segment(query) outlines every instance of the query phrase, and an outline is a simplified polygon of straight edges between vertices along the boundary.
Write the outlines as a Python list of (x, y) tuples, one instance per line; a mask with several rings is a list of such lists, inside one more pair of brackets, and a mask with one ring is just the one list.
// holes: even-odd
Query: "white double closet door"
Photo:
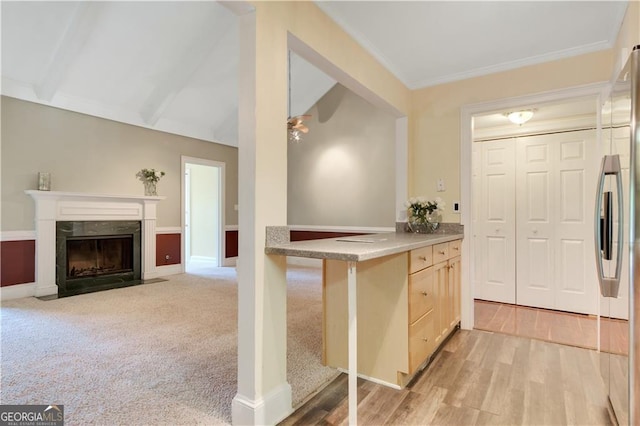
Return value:
[(594, 209), (598, 159), (595, 130), (578, 131), (474, 143), (474, 273), (475, 296), (479, 299), (573, 312), (597, 314), (598, 297), (594, 249)]

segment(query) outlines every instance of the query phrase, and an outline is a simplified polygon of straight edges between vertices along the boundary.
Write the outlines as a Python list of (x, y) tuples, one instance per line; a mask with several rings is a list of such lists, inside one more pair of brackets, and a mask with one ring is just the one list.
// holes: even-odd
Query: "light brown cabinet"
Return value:
[[(388, 385), (403, 387), (435, 351), (460, 321), (460, 240), (421, 248), (357, 264), (358, 371), (360, 375)], [(324, 264), (323, 285), (323, 361), (326, 365), (347, 370), (347, 271), (345, 262), (326, 260)]]

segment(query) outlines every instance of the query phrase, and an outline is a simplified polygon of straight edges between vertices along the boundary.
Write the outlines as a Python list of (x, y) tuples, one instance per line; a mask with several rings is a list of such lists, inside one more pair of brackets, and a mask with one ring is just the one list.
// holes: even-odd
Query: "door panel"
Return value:
[(480, 142), (472, 144), (472, 183), (473, 187), (472, 196), (472, 216), (473, 238), (472, 242), (473, 246), (473, 252), (472, 279), (474, 291), (474, 298), (482, 298), (482, 275), (484, 260), (482, 246), (483, 240), (481, 234), (480, 223), (479, 219), (481, 215), (480, 211), (481, 199), (482, 177), (481, 171), (482, 167), (482, 151)]
[(515, 148), (513, 140), (508, 140), (485, 142), (481, 143), (480, 155), (481, 165), (479, 175), (480, 196), (476, 206), (478, 210), (477, 234), (478, 242), (476, 254), (481, 253), (476, 259), (476, 272), (478, 276), (476, 297), (488, 300), (510, 303), (515, 303), (515, 220), (514, 212), (515, 198), (514, 175), (514, 156)]
[(556, 167), (560, 191), (555, 194), (555, 203), (559, 206), (557, 219), (555, 225), (555, 243), (559, 256), (556, 268), (554, 300), (554, 309), (589, 314), (598, 314), (598, 287), (595, 260), (592, 251), (594, 245), (593, 220), (598, 164), (599, 159), (596, 153), (596, 130), (588, 130), (555, 135), (560, 148)]
[(552, 193), (552, 158), (556, 147), (540, 137), (518, 138), (517, 144), (516, 169), (516, 178), (518, 193), (516, 202), (517, 254), (517, 303), (529, 306), (553, 308), (552, 296), (553, 290), (554, 253), (552, 217), (553, 198)]

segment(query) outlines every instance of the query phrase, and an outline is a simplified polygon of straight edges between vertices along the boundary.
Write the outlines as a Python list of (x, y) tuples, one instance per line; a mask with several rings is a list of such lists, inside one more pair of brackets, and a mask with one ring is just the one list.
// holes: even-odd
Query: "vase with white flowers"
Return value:
[(405, 206), (407, 207), (408, 219), (408, 225), (409, 231), (417, 233), (432, 233), (438, 228), (441, 221), (441, 214), (445, 207), (445, 203), (439, 196), (433, 200), (428, 200), (422, 196), (412, 198), (405, 202)]
[(157, 171), (154, 169), (148, 169), (144, 168), (136, 173), (136, 177), (144, 183), (145, 196), (157, 196), (157, 182), (165, 175), (165, 171)]

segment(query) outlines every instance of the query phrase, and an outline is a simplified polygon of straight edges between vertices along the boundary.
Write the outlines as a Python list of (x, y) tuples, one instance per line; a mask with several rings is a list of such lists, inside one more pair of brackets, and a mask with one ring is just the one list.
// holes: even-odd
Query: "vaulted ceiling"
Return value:
[[(237, 115), (238, 23), (232, 12), (216, 1), (186, 2), (2, 2), (2, 94), (14, 97), (122, 122), (230, 145), (237, 146)], [(603, 2), (537, 2), (334, 1), (316, 3), (411, 89), (612, 47), (626, 8), (626, 2), (607, 1)], [(332, 79), (297, 56), (291, 55), (291, 115), (303, 114), (336, 83)]]

